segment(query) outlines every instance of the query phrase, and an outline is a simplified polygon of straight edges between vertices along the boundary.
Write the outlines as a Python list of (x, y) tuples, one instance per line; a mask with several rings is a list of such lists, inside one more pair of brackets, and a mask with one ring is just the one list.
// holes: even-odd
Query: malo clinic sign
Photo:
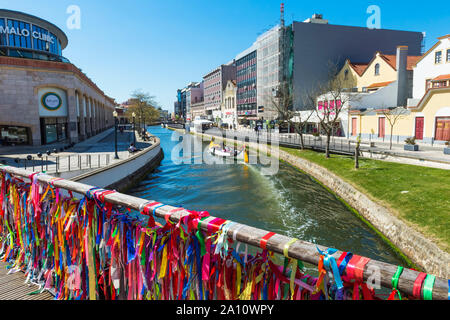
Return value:
[(7, 27), (0, 26), (0, 34), (13, 35), (19, 36), (28, 37), (31, 35), (34, 39), (36, 39), (48, 42), (52, 44), (53, 44), (55, 40), (54, 37), (53, 37), (48, 34), (36, 31), (31, 31), (27, 29), (23, 28), (21, 29), (18, 27), (13, 27), (5, 26)]

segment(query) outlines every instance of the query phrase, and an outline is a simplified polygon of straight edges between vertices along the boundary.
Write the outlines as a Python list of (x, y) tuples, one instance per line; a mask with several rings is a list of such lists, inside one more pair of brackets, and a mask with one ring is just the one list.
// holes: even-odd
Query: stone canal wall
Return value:
[[(415, 264), (419, 266), (426, 272), (445, 278), (450, 278), (450, 255), (442, 250), (434, 243), (403, 221), (396, 217), (395, 213), (380, 204), (375, 200), (370, 198), (342, 179), (326, 169), (311, 162), (293, 155), (281, 150), (275, 152), (265, 145), (249, 142), (249, 147), (255, 150), (259, 148), (263, 152), (269, 152), (274, 156), (292, 165), (311, 176), (328, 188), (346, 203), (358, 212), (365, 222), (375, 229)], [(202, 138), (207, 141), (213, 137), (205, 134), (196, 134), (204, 137)], [(235, 142), (233, 140), (215, 137), (216, 140), (224, 140), (230, 143)], [(237, 143), (241, 145), (242, 141)]]
[(135, 154), (135, 155), (106, 167), (97, 169), (75, 177), (70, 180), (85, 184), (92, 185), (102, 188), (122, 191), (126, 190), (145, 177), (146, 174), (156, 168), (160, 163), (164, 156), (163, 151), (161, 147), (159, 138), (154, 137), (154, 141), (151, 146), (142, 151)]

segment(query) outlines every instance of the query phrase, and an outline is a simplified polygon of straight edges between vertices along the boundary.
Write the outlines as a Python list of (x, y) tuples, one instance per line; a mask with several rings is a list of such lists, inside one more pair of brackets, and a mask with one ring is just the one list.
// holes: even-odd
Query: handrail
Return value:
[[(288, 254), (290, 258), (297, 259), (310, 264), (318, 265), (320, 260), (320, 255), (317, 248), (323, 251), (329, 249), (323, 246), (310, 243), (278, 234), (274, 234), (266, 243), (266, 248), (270, 251), (283, 255), (285, 246), (288, 245)], [(240, 242), (259, 248), (261, 244), (261, 240), (268, 234), (268, 231), (237, 223), (235, 223), (228, 231), (228, 236), (232, 236), (236, 229), (236, 239)], [(397, 272), (398, 266), (375, 260), (371, 260), (365, 265), (362, 276), (363, 280), (367, 281), (372, 275), (366, 271), (377, 269), (380, 273), (380, 285), (386, 288), (392, 288), (392, 279)], [(78, 194), (86, 195), (93, 187), (88, 185), (62, 179), (56, 181), (54, 177), (44, 174), (40, 174), (34, 178), (39, 182), (47, 184), (51, 183), (54, 187), (74, 192)], [(144, 206), (155, 201), (147, 200), (116, 192), (104, 196), (104, 200), (112, 204), (129, 208), (140, 212)], [(398, 283), (398, 290), (412, 297), (414, 284), (420, 273), (414, 270), (405, 268), (400, 277)], [(169, 216), (171, 221), (177, 223), (182, 217), (188, 213), (185, 209), (174, 212), (178, 208), (166, 205), (155, 209), (155, 216), (162, 218)], [(447, 279), (436, 277), (433, 290), (433, 299), (440, 300), (448, 300), (449, 287)], [(8, 166), (0, 166), (0, 170), (13, 175), (28, 179), (33, 172)], [(218, 218), (211, 216), (200, 221), (198, 225), (204, 231), (208, 231), (208, 224)], [(332, 255), (336, 260), (344, 253), (341, 251), (337, 251)]]

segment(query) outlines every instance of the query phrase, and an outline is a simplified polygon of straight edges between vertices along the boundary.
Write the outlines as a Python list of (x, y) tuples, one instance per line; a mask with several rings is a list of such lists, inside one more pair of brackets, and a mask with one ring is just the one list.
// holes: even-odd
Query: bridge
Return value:
[[(48, 299), (51, 292), (56, 299), (174, 299), (204, 300), (209, 299), (273, 300), (277, 299), (356, 300), (404, 299), (447, 300), (449, 289), (448, 280), (437, 276), (359, 256), (355, 253), (345, 252), (215, 217), (206, 212), (199, 212), (134, 197), (117, 192), (7, 166), (0, 166), (1, 189), (0, 194), (1, 249), (0, 259), (8, 264), (10, 275), (6, 274), (4, 264), (0, 276), (0, 297), (14, 299), (25, 298)], [(36, 283), (42, 295), (27, 295), (36, 290), (21, 282), (26, 279), (28, 283)], [(391, 294), (385, 296), (373, 287), (373, 280)], [(257, 253), (251, 254), (235, 243), (251, 246)], [(305, 273), (311, 266), (317, 269), (318, 277)]]

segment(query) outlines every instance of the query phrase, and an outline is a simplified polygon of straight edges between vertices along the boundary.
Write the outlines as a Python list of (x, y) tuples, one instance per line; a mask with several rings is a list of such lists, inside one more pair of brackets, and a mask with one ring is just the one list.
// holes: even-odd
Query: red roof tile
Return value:
[(441, 75), (433, 79), (433, 81), (446, 80), (450, 80), (450, 74), (445, 74), (447, 75)]
[(353, 63), (349, 62), (349, 64), (358, 75), (361, 76), (366, 69), (368, 65), (366, 62), (366, 64), (362, 63)]
[(394, 81), (386, 81), (388, 82), (384, 82), (374, 83), (367, 87), (368, 88), (379, 88), (384, 87), (388, 85)]
[[(395, 71), (396, 69), (396, 55), (389, 55), (381, 54), (380, 52), (380, 56), (394, 68)], [(422, 56), (407, 56), (407, 70), (413, 70), (412, 68), (416, 63)]]

